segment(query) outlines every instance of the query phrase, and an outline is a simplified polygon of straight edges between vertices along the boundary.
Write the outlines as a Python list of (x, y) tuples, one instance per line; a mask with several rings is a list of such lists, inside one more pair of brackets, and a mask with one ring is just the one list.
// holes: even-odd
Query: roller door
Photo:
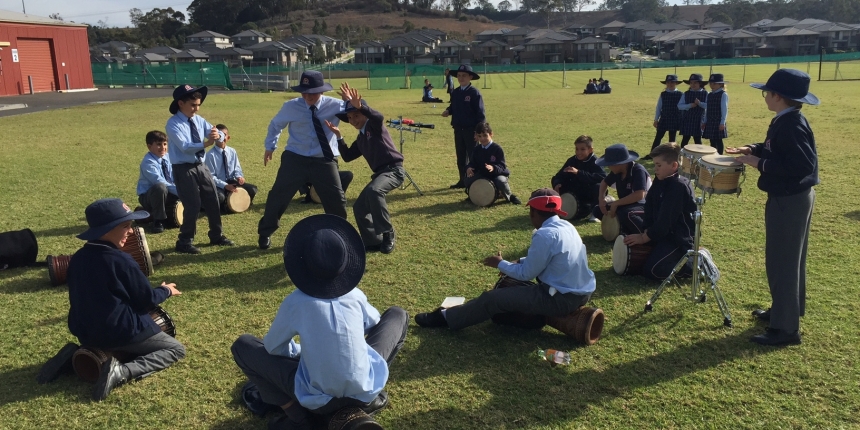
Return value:
[(32, 78), (33, 92), (47, 92), (56, 90), (55, 71), (51, 48), (51, 41), (43, 39), (17, 39), (17, 46), (22, 77), (23, 87), (26, 94), (30, 92), (28, 76)]

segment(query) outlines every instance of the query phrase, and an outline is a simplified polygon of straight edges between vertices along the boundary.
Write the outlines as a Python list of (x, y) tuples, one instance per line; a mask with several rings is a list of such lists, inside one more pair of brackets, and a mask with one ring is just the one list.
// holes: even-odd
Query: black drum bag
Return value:
[(18, 231), (12, 231), (0, 233), (0, 269), (29, 266), (34, 264), (36, 260), (38, 252), (38, 247), (36, 238), (33, 232), (29, 229), (25, 229)]

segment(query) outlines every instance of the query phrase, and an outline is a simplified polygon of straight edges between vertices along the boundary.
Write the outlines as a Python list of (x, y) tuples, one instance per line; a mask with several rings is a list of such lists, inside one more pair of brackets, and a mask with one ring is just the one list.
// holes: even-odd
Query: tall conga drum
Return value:
[(586, 345), (593, 345), (600, 338), (604, 324), (605, 316), (602, 309), (583, 306), (576, 311), (568, 315), (561, 317), (546, 317), (546, 323), (550, 326)]
[(493, 204), (497, 197), (498, 193), (493, 182), (483, 178), (479, 178), (471, 184), (468, 190), (468, 196), (472, 203), (480, 207), (487, 207)]
[(681, 150), (681, 165), (679, 171), (680, 175), (692, 180), (696, 178), (698, 174), (698, 162), (703, 156), (715, 154), (717, 153), (717, 149), (711, 146), (696, 144), (685, 145)]
[(148, 277), (154, 272), (154, 267), (145, 234), (143, 228), (139, 227), (132, 227), (132, 233), (126, 239), (126, 241), (121, 250), (131, 255), (139, 265), (144, 274)]
[(740, 178), (744, 174), (745, 168), (744, 164), (737, 161), (735, 157), (718, 155), (710, 155), (702, 157), (699, 161), (699, 174), (698, 187), (708, 193), (715, 194), (739, 194), (741, 190), (740, 185)]
[(241, 213), (245, 211), (250, 207), (251, 203), (250, 195), (248, 193), (244, 188), (237, 186), (235, 192), (228, 192), (225, 199), (225, 205), (229, 213)]

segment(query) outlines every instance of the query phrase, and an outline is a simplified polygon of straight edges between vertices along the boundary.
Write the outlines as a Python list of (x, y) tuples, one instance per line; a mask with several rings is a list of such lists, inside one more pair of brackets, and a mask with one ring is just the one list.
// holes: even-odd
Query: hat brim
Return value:
[(598, 158), (595, 162), (595, 164), (601, 167), (605, 167), (629, 163), (629, 162), (638, 160), (640, 157), (638, 153), (634, 151), (628, 151), (628, 158), (624, 160), (618, 161), (609, 162), (603, 157)]
[[(349, 292), (357, 286), (364, 274), (366, 261), (363, 241), (357, 231), (348, 221), (335, 215), (325, 214), (319, 214), (302, 219), (291, 230), (286, 238), (283, 250), (284, 266), (288, 275), (297, 288), (304, 293), (315, 298), (328, 299), (339, 297)], [(347, 261), (343, 272), (334, 278), (326, 279), (317, 278), (307, 267), (304, 257), (310, 240), (315, 232), (322, 229), (331, 230), (341, 238), (346, 243), (347, 251), (346, 257)]]
[(208, 86), (203, 86), (198, 88), (194, 88), (191, 90), (183, 93), (173, 100), (169, 107), (169, 112), (174, 115), (179, 111), (178, 100), (187, 95), (196, 92), (200, 92), (202, 96), (200, 101), (202, 105), (206, 98), (208, 93)]
[(138, 220), (147, 218), (151, 215), (147, 211), (139, 210), (130, 213), (105, 225), (96, 227), (91, 227), (84, 232), (76, 236), (78, 238), (82, 240), (94, 240), (99, 239), (118, 225), (129, 220)]
[(692, 79), (690, 80), (683, 80), (683, 83), (688, 84), (689, 84), (692, 82), (700, 82), (698, 83), (705, 84), (709, 82), (706, 80), (698, 80)]
[(302, 85), (291, 87), (292, 90), (303, 94), (312, 94), (321, 93), (334, 90), (333, 88), (329, 83), (325, 83), (319, 87), (310, 87)]
[(348, 116), (345, 112), (343, 113), (338, 113), (334, 115), (341, 121), (348, 122), (349, 122)]
[(679, 83), (683, 81), (676, 80), (672, 81), (674, 80), (667, 80), (665, 81), (660, 81), (660, 83), (665, 84), (670, 82)]
[(787, 96), (783, 94), (778, 91), (773, 90), (767, 87), (766, 84), (758, 83), (751, 83), (750, 86), (754, 88), (759, 89), (763, 91), (770, 91), (774, 92), (778, 94), (782, 97), (787, 99), (792, 100), (806, 104), (813, 105), (820, 105), (820, 100), (814, 94), (807, 92), (807, 95), (801, 98), (792, 98)]

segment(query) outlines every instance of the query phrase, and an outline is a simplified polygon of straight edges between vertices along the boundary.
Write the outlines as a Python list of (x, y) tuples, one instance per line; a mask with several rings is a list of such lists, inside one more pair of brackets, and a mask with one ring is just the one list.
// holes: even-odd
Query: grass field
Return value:
[[(734, 328), (725, 328), (714, 300), (699, 305), (685, 301), (680, 290), (668, 289), (649, 314), (642, 307), (658, 285), (640, 278), (616, 276), (611, 267), (611, 245), (601, 238), (599, 224), (575, 223), (589, 250), (589, 264), (598, 278), (592, 306), (602, 307), (608, 317), (601, 341), (585, 348), (552, 329), (530, 332), (482, 324), (456, 333), (410, 327), (406, 344), (392, 367), (388, 389), (393, 403), (376, 418), (388, 429), (759, 428), (857, 428), (860, 424), (858, 290), (860, 214), (857, 142), (860, 86), (852, 82), (814, 82), (811, 90), (823, 100), (820, 107), (803, 107), (817, 137), (821, 182), (818, 188), (809, 249), (807, 314), (801, 322), (804, 345), (778, 349), (760, 347), (747, 340), (764, 329), (750, 318), (750, 310), (770, 304), (764, 268), (763, 194), (756, 187), (757, 172), (748, 169), (741, 196), (714, 196), (705, 204), (703, 244), (710, 249), (722, 273), (720, 285), (734, 318)], [(269, 120), (290, 94), (235, 93), (210, 95), (200, 112), (212, 123), (228, 124), (248, 179), (262, 190), (250, 212), (224, 217), (224, 232), (238, 244), (231, 249), (206, 246), (205, 221), (198, 222), (202, 256), (174, 254), (175, 230), (148, 236), (150, 248), (167, 254), (151, 281), (173, 281), (184, 294), (163, 304), (177, 322), (179, 339), (189, 349), (187, 358), (166, 371), (116, 390), (102, 404), (89, 401), (91, 388), (70, 375), (43, 387), (34, 382), (39, 366), (67, 341), (67, 287), (50, 287), (46, 268), (0, 271), (0, 429), (71, 428), (104, 429), (166, 428), (265, 429), (265, 421), (250, 415), (236, 399), (244, 378), (232, 360), (228, 346), (242, 333), (264, 335), (283, 297), (295, 288), (285, 275), (280, 249), (256, 250), (256, 226), (279, 164), (262, 166), (263, 140)], [(369, 104), (392, 118), (402, 115), (438, 127), (405, 139), (406, 168), (426, 193), (419, 197), (413, 188), (392, 192), (388, 201), (398, 235), (397, 249), (392, 255), (370, 254), (361, 288), (378, 309), (400, 305), (412, 315), (435, 308), (446, 295), (472, 297), (493, 286), (497, 273), (477, 262), (500, 249), (505, 257), (525, 255), (531, 231), (525, 206), (500, 205), (481, 210), (463, 202), (464, 193), (447, 189), (456, 179), (452, 134), (440, 114), (444, 106), (419, 103), (420, 91), (367, 91)], [(133, 206), (139, 161), (145, 152), (144, 133), (164, 127), (169, 99), (128, 101), (3, 118), (2, 171), (5, 191), (0, 214), (0, 232), (31, 227), (39, 238), (39, 260), (50, 254), (71, 254), (83, 244), (73, 236), (86, 229), (83, 208), (98, 197), (120, 197)], [(529, 74), (535, 84), (521, 89), (522, 76), (491, 75), (491, 88), (483, 91), (489, 121), (508, 158), (513, 192), (521, 197), (544, 185), (573, 151), (573, 140), (582, 133), (593, 136), (598, 154), (610, 144), (621, 141), (644, 155), (653, 139), (653, 110), (666, 70), (644, 70), (644, 85), (637, 85), (638, 70), (606, 72), (614, 93), (590, 96), (579, 94), (592, 73), (567, 73), (571, 89), (560, 89), (561, 73)], [(729, 81), (728, 147), (762, 141), (770, 118), (759, 91), (739, 82), (766, 81), (774, 66), (720, 69)], [(323, 212), (319, 206), (300, 205), (295, 199), (272, 241), (282, 243), (290, 227), (303, 217)], [(573, 358), (570, 366), (551, 368), (534, 354), (539, 347), (569, 350)], [(340, 164), (357, 175), (346, 197), (355, 198), (371, 175), (364, 160)], [(677, 70), (682, 78), (709, 70)]]

